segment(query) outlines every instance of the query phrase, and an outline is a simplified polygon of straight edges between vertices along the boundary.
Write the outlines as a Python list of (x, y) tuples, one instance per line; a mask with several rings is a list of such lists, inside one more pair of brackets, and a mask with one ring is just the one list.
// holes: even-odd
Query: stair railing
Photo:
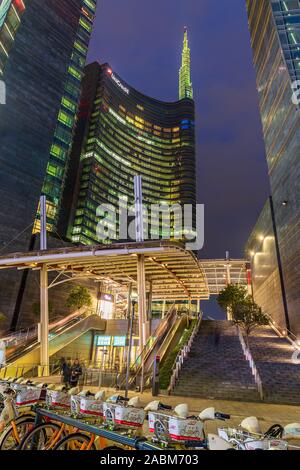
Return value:
[(187, 344), (183, 346), (181, 350), (179, 352), (174, 362), (172, 375), (170, 381), (170, 383), (168, 389), (168, 393), (171, 394), (171, 393), (175, 387), (177, 381), (182, 368), (184, 362), (190, 352), (192, 346), (196, 335), (198, 332), (203, 316), (203, 312), (200, 312), (199, 317)]
[(263, 387), (261, 378), (254, 360), (250, 350), (248, 346), (247, 346), (243, 335), (241, 330), (239, 326), (237, 326), (238, 334), (239, 339), (246, 359), (249, 363), (259, 394), (261, 400), (265, 399), (264, 398)]
[(288, 329), (287, 328), (283, 328), (268, 314), (265, 315), (269, 318), (269, 323), (271, 327), (279, 337), (284, 338), (291, 343), (292, 346), (297, 350), (298, 350), (300, 346), (300, 342), (298, 337), (292, 332)]

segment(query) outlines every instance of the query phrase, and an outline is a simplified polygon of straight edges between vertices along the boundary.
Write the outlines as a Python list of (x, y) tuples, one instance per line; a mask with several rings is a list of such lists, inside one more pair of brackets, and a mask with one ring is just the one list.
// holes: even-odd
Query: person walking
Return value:
[(67, 387), (69, 387), (70, 383), (71, 373), (71, 364), (70, 360), (66, 361), (65, 358), (61, 358), (61, 371), (64, 385)]
[(78, 384), (79, 379), (82, 374), (82, 368), (80, 364), (78, 359), (77, 358), (74, 362), (73, 366), (71, 368), (70, 385), (72, 388), (77, 386)]
[(218, 327), (216, 327), (214, 333), (214, 343), (216, 348), (219, 348), (219, 345), (221, 337), (221, 333)]

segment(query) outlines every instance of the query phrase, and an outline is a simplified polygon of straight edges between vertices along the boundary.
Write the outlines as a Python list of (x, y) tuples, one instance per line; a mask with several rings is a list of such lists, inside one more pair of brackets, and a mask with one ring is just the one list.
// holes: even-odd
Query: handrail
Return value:
[(289, 330), (290, 329), (280, 327), (270, 315), (266, 313), (265, 315), (268, 317), (270, 325), (277, 334), (277, 335), (286, 339), (296, 348), (294, 349), (299, 349), (300, 343), (299, 338), (293, 333)]
[(240, 327), (237, 325), (238, 336), (244, 353), (246, 359), (249, 363), (252, 373), (254, 377), (261, 400), (265, 399), (264, 398), (263, 387), (261, 378), (254, 360), (251, 352), (249, 348), (246, 344), (245, 340)]
[(197, 322), (195, 326), (187, 344), (182, 347), (177, 356), (172, 367), (173, 371), (168, 389), (168, 393), (170, 394), (173, 390), (174, 389), (184, 362), (190, 351), (194, 340), (196, 335), (198, 332), (203, 316), (203, 312), (201, 311)]

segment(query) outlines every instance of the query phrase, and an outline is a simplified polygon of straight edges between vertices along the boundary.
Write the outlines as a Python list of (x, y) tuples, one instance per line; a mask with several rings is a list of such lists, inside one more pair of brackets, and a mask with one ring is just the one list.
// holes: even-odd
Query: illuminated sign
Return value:
[(1, 29), (3, 25), (6, 18), (7, 14), (12, 2), (12, 0), (0, 0), (0, 29)]
[(114, 296), (110, 294), (103, 293), (100, 295), (100, 299), (104, 301), (111, 302), (115, 301), (114, 300)]
[(110, 346), (111, 344), (111, 336), (98, 336), (97, 339), (97, 346)]
[(126, 336), (115, 336), (113, 339), (113, 346), (119, 347), (123, 347), (126, 346)]
[(111, 77), (114, 82), (122, 89), (122, 91), (128, 95), (130, 94), (128, 93), (130, 93), (128, 88), (122, 84), (122, 82), (112, 73), (111, 72)]

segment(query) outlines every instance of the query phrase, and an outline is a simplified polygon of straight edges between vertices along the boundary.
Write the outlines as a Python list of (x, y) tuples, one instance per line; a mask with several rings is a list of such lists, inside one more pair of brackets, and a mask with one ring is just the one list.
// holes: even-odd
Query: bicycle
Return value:
[(0, 451), (3, 450), (9, 451), (10, 450), (15, 450), (19, 445), (24, 435), (34, 426), (35, 418), (32, 413), (27, 412), (21, 415), (19, 415), (18, 411), (15, 406), (13, 397), (8, 397), (4, 402), (4, 407), (1, 416), (3, 418), (2, 422), (2, 426), (0, 426), (0, 431), (2, 431), (0, 438)]

